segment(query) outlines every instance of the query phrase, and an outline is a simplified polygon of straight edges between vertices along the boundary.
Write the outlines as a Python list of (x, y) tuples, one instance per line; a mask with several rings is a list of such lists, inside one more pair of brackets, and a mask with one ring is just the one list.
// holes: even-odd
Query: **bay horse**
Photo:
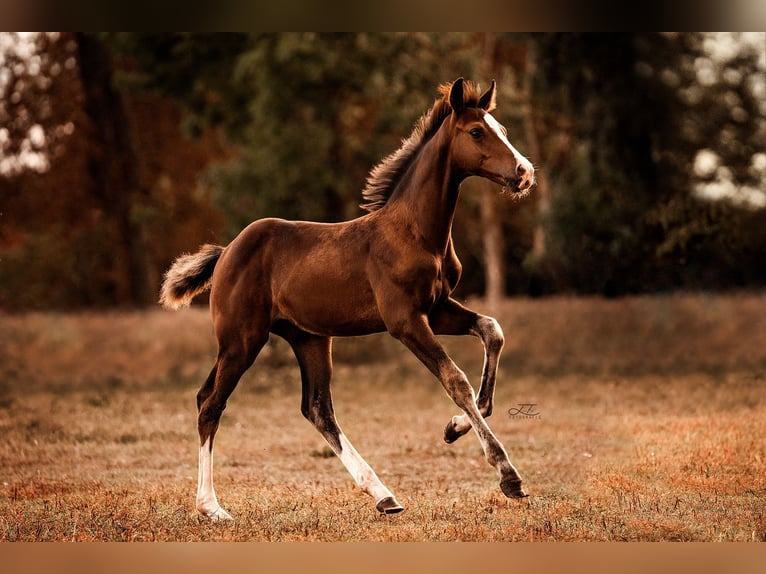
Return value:
[[(527, 195), (535, 182), (533, 165), (510, 144), (505, 128), (491, 115), (496, 99), (495, 81), (483, 94), (475, 85), (460, 78), (439, 88), (439, 97), (399, 148), (370, 171), (363, 194), (363, 217), (331, 224), (265, 218), (251, 223), (227, 246), (205, 245), (195, 254), (180, 256), (166, 273), (159, 298), (164, 307), (176, 309), (189, 305), (193, 297), (209, 288), (212, 319), (219, 348), (215, 364), (198, 393), (199, 472), (196, 506), (199, 513), (214, 520), (232, 519), (220, 505), (213, 486), (213, 443), (227, 400), (272, 333), (284, 338), (293, 350), (300, 369), (302, 385), (301, 413), (315, 426), (364, 492), (374, 497), (378, 513), (399, 513), (403, 508), (345, 436), (335, 419), (330, 387), (332, 369), (331, 338), (386, 332), (403, 343), (439, 381), (463, 414), (452, 417), (443, 432), (448, 444), (474, 428), (488, 461), (499, 472), (501, 491), (508, 497), (526, 497), (519, 474), (485, 420), (491, 414), (498, 361), (505, 340), (497, 320), (469, 310), (450, 297), (462, 273), (450, 234), (462, 180), (474, 174), (501, 184), (508, 193)], [(478, 399), (464, 372), (451, 359), (437, 339), (438, 335), (474, 335), (483, 341), (485, 358)]]

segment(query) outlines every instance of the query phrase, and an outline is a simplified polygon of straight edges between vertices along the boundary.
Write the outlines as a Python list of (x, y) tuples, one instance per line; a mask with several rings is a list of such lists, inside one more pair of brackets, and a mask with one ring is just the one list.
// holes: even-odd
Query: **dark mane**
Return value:
[[(436, 100), (432, 108), (417, 121), (411, 135), (402, 141), (401, 148), (387, 156), (371, 170), (367, 178), (366, 185), (362, 192), (363, 201), (360, 207), (370, 212), (376, 211), (386, 205), (401, 178), (410, 166), (420, 150), (438, 130), (452, 111), (449, 101), (449, 95), (452, 83), (446, 83), (439, 87), (440, 98)], [(481, 94), (478, 87), (465, 80), (463, 94), (465, 107), (477, 107)]]

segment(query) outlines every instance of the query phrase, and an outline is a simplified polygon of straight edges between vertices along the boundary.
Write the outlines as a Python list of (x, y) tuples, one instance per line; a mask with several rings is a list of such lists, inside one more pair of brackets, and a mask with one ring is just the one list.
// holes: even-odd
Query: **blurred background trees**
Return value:
[(528, 201), (510, 202), (474, 178), (465, 182), (454, 232), (465, 274), (458, 295), (483, 294), (496, 283), (504, 294), (595, 293), (609, 295), (687, 289), (763, 287), (766, 278), (766, 36), (700, 34), (381, 34), (377, 33), (185, 34), (61, 34), (0, 35), (0, 309), (142, 306), (153, 303), (162, 273), (175, 256), (208, 241), (226, 243), (248, 222), (266, 215), (334, 222), (360, 215), (360, 194), (368, 170), (410, 133), (413, 123), (433, 102), (437, 85), (463, 75), (486, 85), (492, 77), (499, 81), (498, 119), (509, 128), (512, 142), (538, 166), (541, 185)]

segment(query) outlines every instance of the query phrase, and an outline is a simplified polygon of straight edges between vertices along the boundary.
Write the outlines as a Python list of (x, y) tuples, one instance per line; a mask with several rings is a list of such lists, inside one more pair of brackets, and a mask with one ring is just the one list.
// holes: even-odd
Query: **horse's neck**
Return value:
[(425, 247), (436, 254), (446, 255), (451, 237), (452, 224), (459, 194), (459, 186), (462, 179), (450, 167), (449, 142), (442, 139), (438, 133), (432, 140), (427, 143), (403, 180), (394, 200), (397, 204), (399, 217), (404, 218), (406, 224), (412, 226), (421, 237)]

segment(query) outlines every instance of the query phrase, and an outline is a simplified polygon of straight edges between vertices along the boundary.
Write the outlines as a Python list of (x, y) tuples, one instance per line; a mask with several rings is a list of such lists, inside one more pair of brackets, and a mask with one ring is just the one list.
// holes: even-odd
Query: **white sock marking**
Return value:
[(338, 455), (341, 461), (350, 473), (359, 487), (370, 495), (377, 501), (387, 497), (394, 497), (389, 489), (385, 487), (372, 469), (356, 450), (343, 433), (340, 433), (339, 438), (342, 450)]
[(213, 485), (213, 451), (210, 444), (210, 438), (209, 437), (200, 448), (199, 455), (199, 464), (198, 487), (196, 501), (197, 510), (202, 514), (214, 520), (232, 520), (231, 516), (224, 510), (221, 507), (217, 500), (216, 494)]

